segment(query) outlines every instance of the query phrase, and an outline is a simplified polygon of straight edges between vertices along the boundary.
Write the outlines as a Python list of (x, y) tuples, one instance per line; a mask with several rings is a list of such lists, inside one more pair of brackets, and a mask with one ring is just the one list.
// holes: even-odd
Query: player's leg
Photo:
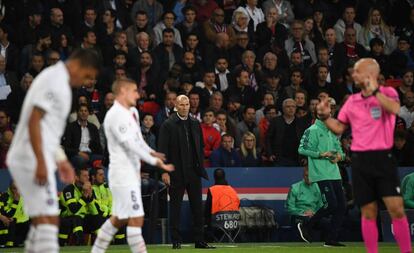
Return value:
[(383, 200), (392, 219), (392, 221), (394, 236), (400, 248), (400, 252), (405, 253), (412, 253), (411, 244), (411, 239), (409, 229), (409, 225), (404, 209), (403, 201), (402, 197), (393, 196), (391, 197), (384, 197)]
[(378, 237), (377, 216), (378, 208), (376, 202), (373, 202), (366, 204), (361, 207), (361, 229), (364, 242), (368, 253), (377, 253), (378, 251)]
[[(331, 201), (335, 202), (331, 211), (332, 217), (331, 216), (330, 230), (328, 234), (328, 240), (331, 240), (331, 244), (332, 243), (336, 244), (336, 246), (344, 246), (341, 244), (337, 244), (339, 231), (342, 226), (343, 221), (346, 209), (346, 202), (341, 180), (334, 180), (330, 182), (333, 190), (334, 196), (334, 197)], [(331, 204), (329, 201), (327, 205)]]
[(140, 217), (134, 217), (129, 219), (127, 229), (126, 228), (127, 234), (127, 241), (129, 246), (132, 253), (145, 253), (147, 252), (145, 243), (144, 239), (142, 235), (142, 229), (144, 221), (144, 216)]
[(91, 253), (105, 253), (112, 240), (114, 236), (120, 228), (126, 225), (127, 224), (127, 220), (121, 220), (116, 217), (116, 216), (112, 216), (108, 219), (107, 219), (99, 230), (97, 237), (92, 248)]
[(57, 253), (59, 250), (58, 237), (59, 211), (55, 178), (54, 173), (48, 173), (48, 182), (44, 185), (39, 185), (34, 182), (34, 171), (29, 170), (26, 168), (13, 168), (10, 171), (15, 182), (24, 200), (24, 205), (25, 211), (32, 220), (31, 226), (25, 244), (25, 252), (32, 252), (36, 253), (40, 252), (51, 253)]

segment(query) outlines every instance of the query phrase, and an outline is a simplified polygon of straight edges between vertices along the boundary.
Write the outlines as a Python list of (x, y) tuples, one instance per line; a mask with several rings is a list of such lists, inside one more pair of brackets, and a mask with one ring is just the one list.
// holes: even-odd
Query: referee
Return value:
[(378, 253), (378, 229), (376, 223), (378, 207), (377, 202), (383, 200), (392, 219), (393, 233), (402, 253), (412, 252), (408, 222), (404, 210), (403, 200), (400, 193), (400, 187), (396, 161), (392, 154), (391, 150), (394, 141), (393, 136), (397, 114), (400, 110), (400, 106), (397, 92), (392, 87), (379, 87), (377, 80), (380, 70), (378, 63), (373, 58), (362, 58), (355, 64), (352, 76), (356, 84), (361, 88), (361, 92), (351, 95), (340, 111), (337, 120), (330, 117), (330, 107), (328, 101), (322, 101), (317, 107), (317, 112), (328, 128), (336, 134), (342, 134), (349, 126), (352, 130), (353, 139), (351, 147), (352, 153), (352, 166), (353, 184), (356, 202), (361, 206), (362, 218), (361, 224), (363, 237), (368, 253)]

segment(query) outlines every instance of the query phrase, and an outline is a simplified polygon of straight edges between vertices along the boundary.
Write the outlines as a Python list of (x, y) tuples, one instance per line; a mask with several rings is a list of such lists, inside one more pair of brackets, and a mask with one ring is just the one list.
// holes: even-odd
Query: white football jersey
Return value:
[(69, 73), (64, 63), (60, 61), (56, 64), (43, 70), (34, 80), (28, 92), (24, 101), (20, 118), (14, 137), (7, 156), (7, 162), (8, 166), (12, 171), (14, 167), (23, 167), (35, 171), (37, 162), (29, 138), (29, 121), (34, 107), (42, 109), (45, 113), (41, 121), (41, 134), (43, 151), (47, 168), (49, 172), (54, 172), (56, 168), (55, 154), (60, 144), (66, 125), (67, 118), (71, 108), (72, 100), (72, 93), (69, 81)]
[(135, 108), (129, 109), (123, 107), (116, 99), (114, 104), (107, 113), (104, 120), (104, 128), (107, 141), (110, 162), (109, 163), (108, 181), (110, 186), (124, 186), (140, 184), (140, 172), (141, 160), (151, 165), (156, 165), (157, 159), (150, 154), (153, 150), (147, 145), (142, 136), (137, 110)]

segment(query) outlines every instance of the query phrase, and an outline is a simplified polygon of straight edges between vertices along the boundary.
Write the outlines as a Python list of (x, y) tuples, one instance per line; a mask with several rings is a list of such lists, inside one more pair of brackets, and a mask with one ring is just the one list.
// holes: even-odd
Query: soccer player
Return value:
[(376, 223), (378, 208), (377, 201), (383, 200), (392, 219), (394, 235), (402, 253), (412, 252), (410, 236), (407, 218), (404, 211), (403, 199), (400, 194), (400, 187), (396, 161), (392, 154), (393, 139), (396, 117), (400, 110), (400, 105), (397, 92), (391, 87), (379, 87), (377, 80), (380, 70), (378, 63), (373, 58), (363, 58), (355, 64), (352, 76), (356, 84), (361, 87), (361, 92), (351, 95), (340, 111), (337, 120), (330, 117), (330, 107), (328, 101), (324, 100), (317, 107), (317, 112), (328, 128), (336, 134), (341, 134), (350, 126), (352, 130), (353, 141), (351, 146), (352, 154), (352, 168), (353, 184), (356, 202), (361, 206), (362, 218), (361, 224), (363, 237), (368, 253), (378, 253), (378, 229)]
[(92, 249), (92, 253), (101, 253), (105, 252), (113, 237), (120, 228), (127, 225), (127, 241), (133, 253), (146, 253), (146, 248), (141, 229), (144, 221), (144, 211), (141, 196), (141, 185), (140, 172), (141, 160), (151, 165), (159, 167), (168, 172), (174, 171), (174, 166), (164, 164), (165, 156), (152, 150), (145, 142), (142, 136), (138, 117), (138, 113), (135, 107), (138, 99), (139, 95), (136, 83), (132, 80), (126, 79), (120, 79), (115, 81), (112, 88), (115, 96), (115, 101), (113, 105), (106, 115), (104, 122), (105, 135), (108, 141), (108, 147), (110, 158), (108, 178), (109, 180), (109, 186), (113, 196), (112, 215), (102, 226)]
[(80, 49), (75, 51), (66, 62), (60, 62), (42, 71), (34, 80), (26, 96), (16, 133), (7, 156), (7, 163), (14, 181), (24, 200), (24, 210), (30, 217), (32, 221), (26, 241), (25, 252), (31, 252), (54, 253), (59, 251), (58, 238), (59, 207), (57, 199), (57, 192), (54, 171), (58, 169), (61, 180), (65, 183), (72, 183), (74, 176), (73, 169), (60, 146), (60, 141), (66, 125), (66, 121), (71, 108), (72, 96), (71, 89), (92, 85), (96, 77), (99, 64), (96, 54), (89, 50)]

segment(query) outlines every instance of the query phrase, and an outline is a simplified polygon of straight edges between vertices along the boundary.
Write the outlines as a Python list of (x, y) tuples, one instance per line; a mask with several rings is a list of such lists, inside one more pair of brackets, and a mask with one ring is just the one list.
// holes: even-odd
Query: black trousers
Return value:
[(22, 223), (17, 223), (14, 221), (10, 223), (8, 227), (4, 226), (4, 224), (0, 222), (0, 245), (5, 245), (9, 247), (15, 247), (19, 246), (23, 244), (28, 232), (30, 225), (30, 221), (29, 221)]
[(181, 181), (177, 182), (172, 180), (169, 191), (170, 199), (170, 213), (169, 217), (170, 221), (170, 228), (172, 241), (181, 243), (182, 239), (179, 227), (180, 225), (180, 218), (182, 201), (183, 201), (184, 192), (187, 191), (188, 196), (191, 210), (192, 214), (194, 242), (199, 242), (203, 241), (203, 222), (202, 199), (202, 188), (201, 179), (193, 170), (189, 170), (186, 174), (186, 182)]
[(346, 210), (346, 202), (344, 192), (342, 186), (341, 180), (326, 180), (317, 182), (325, 205), (317, 211), (313, 217), (309, 220), (308, 224), (311, 228), (321, 221), (322, 218), (331, 216), (330, 224), (328, 234), (327, 232), (328, 238), (326, 239), (337, 241), (338, 237), (339, 230), (341, 227)]
[(84, 232), (91, 234), (96, 234), (96, 232), (101, 226), (105, 221), (107, 219), (97, 215), (86, 215), (85, 217), (73, 216), (61, 218), (60, 224), (59, 241), (59, 245), (63, 246), (68, 243), (69, 235), (73, 235), (73, 243), (76, 245), (84, 245)]

